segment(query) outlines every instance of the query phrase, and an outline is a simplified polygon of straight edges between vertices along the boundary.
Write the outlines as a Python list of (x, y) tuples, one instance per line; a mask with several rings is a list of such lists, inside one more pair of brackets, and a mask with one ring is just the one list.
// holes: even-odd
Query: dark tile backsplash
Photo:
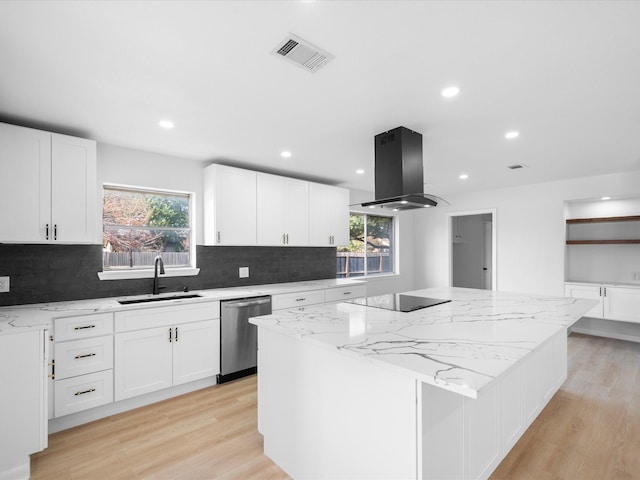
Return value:
[[(0, 244), (0, 276), (10, 276), (11, 293), (0, 293), (0, 306), (142, 294), (151, 293), (153, 279), (112, 280), (100, 281), (96, 273), (102, 270), (102, 245), (42, 245)], [(198, 276), (162, 278), (161, 284), (167, 287), (163, 292), (180, 291), (187, 287), (192, 290), (336, 278), (336, 249), (331, 247), (253, 247), (197, 246), (197, 262), (200, 272)], [(249, 267), (250, 278), (238, 278), (238, 267)]]

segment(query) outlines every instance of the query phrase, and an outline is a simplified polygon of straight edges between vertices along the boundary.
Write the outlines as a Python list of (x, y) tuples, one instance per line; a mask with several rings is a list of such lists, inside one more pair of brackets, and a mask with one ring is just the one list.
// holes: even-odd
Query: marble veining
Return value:
[(475, 398), (480, 390), (561, 330), (566, 330), (596, 303), (595, 301), (561, 297), (539, 296), (456, 288), (433, 288), (406, 293), (436, 298), (450, 298), (451, 302), (411, 312), (397, 312), (347, 303), (321, 305), (281, 311), (251, 320), (254, 324), (359, 358), (402, 372), (424, 382)]

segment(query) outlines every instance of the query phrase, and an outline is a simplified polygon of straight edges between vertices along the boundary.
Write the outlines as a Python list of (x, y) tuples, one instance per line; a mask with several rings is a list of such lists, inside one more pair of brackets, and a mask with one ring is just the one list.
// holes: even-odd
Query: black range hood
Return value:
[(375, 200), (360, 204), (363, 207), (391, 209), (395, 211), (429, 207), (433, 207), (443, 200), (436, 196), (423, 193), (423, 180), (422, 135), (404, 127), (399, 127), (375, 136)]

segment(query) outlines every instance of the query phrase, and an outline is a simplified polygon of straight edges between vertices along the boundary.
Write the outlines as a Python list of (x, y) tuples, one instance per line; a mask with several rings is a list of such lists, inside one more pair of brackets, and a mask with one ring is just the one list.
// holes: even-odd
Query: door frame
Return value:
[(492, 231), (491, 240), (492, 244), (491, 249), (492, 254), (491, 273), (492, 291), (496, 291), (498, 283), (497, 274), (497, 208), (489, 208), (491, 209), (486, 209), (462, 211), (447, 213), (448, 231), (447, 237), (448, 239), (447, 247), (449, 264), (449, 268), (448, 277), (449, 275), (448, 285), (452, 288), (453, 276), (453, 250), (452, 246), (453, 242), (453, 217), (487, 214), (491, 214), (492, 222)]

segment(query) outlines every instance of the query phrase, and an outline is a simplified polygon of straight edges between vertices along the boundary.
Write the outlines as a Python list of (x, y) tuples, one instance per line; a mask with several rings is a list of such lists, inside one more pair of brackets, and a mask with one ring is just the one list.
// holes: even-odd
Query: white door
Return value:
[(46, 233), (47, 227), (50, 223), (51, 211), (51, 134), (47, 132), (0, 123), (0, 242), (47, 242)]
[(97, 201), (96, 162), (96, 141), (89, 140), (63, 135), (53, 134), (51, 158), (52, 166), (51, 186), (52, 224), (52, 233), (54, 242), (82, 243), (100, 243), (100, 237), (98, 228), (99, 206)]
[(640, 289), (636, 288), (612, 287), (606, 286), (604, 294), (604, 318), (618, 320), (640, 323)]
[(492, 290), (492, 222), (483, 221), (483, 228), (484, 232), (483, 241), (483, 289)]
[(332, 237), (333, 245), (337, 246), (348, 245), (350, 236), (349, 225), (349, 219), (350, 215), (349, 208), (349, 190), (338, 187), (332, 187), (332, 191), (329, 200), (329, 205), (330, 213), (329, 215), (330, 229)]
[(598, 318), (603, 318), (603, 298), (601, 295), (601, 287), (598, 285), (589, 285), (567, 284), (565, 286), (565, 296), (573, 298), (577, 298), (598, 300), (598, 304), (583, 315), (587, 317)]
[(222, 245), (256, 245), (256, 222), (257, 218), (256, 197), (256, 172), (224, 166), (215, 165), (215, 209), (216, 243)]
[(176, 385), (220, 374), (220, 326), (219, 319), (177, 325), (175, 329), (173, 348), (173, 384)]
[(257, 241), (258, 245), (268, 245), (279, 246), (285, 244), (285, 181), (284, 177), (261, 173), (257, 173)]
[(284, 182), (284, 202), (284, 214), (286, 241), (286, 245), (299, 246), (306, 246), (309, 242), (309, 213), (308, 208), (309, 198), (309, 183), (301, 180), (291, 179), (286, 178)]
[(330, 187), (325, 185), (313, 183), (309, 185), (309, 237), (310, 245), (319, 246), (330, 246), (331, 238), (330, 240), (329, 212), (328, 203), (330, 192)]
[(114, 395), (116, 401), (155, 391), (172, 386), (172, 363), (173, 327), (159, 327), (157, 328), (122, 333), (115, 335), (114, 369)]

